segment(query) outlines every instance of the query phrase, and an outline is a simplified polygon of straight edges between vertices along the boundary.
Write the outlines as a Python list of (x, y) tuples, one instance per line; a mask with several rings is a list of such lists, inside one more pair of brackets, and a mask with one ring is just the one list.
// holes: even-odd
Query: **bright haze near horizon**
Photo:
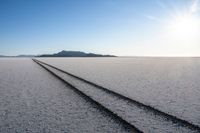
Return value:
[(71, 50), (89, 52), (104, 54), (111, 54), (121, 56), (200, 56), (200, 0), (0, 0), (0, 55), (12, 55), (27, 54), (31, 55), (56, 53), (62, 50)]

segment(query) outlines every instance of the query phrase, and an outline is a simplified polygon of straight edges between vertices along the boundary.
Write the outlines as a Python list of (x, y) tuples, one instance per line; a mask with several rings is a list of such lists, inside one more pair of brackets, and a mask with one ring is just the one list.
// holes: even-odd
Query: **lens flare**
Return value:
[(171, 20), (169, 24), (169, 29), (171, 34), (175, 37), (182, 39), (190, 39), (194, 38), (198, 35), (199, 25), (199, 21), (195, 16), (189, 15), (181, 15), (183, 16), (179, 16), (173, 17), (175, 18)]

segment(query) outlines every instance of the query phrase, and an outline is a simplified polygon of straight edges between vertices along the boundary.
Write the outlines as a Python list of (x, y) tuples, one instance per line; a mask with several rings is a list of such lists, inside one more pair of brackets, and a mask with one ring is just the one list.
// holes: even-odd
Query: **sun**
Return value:
[(176, 9), (173, 14), (169, 15), (172, 17), (168, 18), (167, 25), (168, 32), (174, 39), (185, 40), (190, 40), (194, 39), (198, 37), (199, 38), (200, 29), (200, 25), (199, 8), (199, 0), (193, 0), (193, 1), (190, 7), (189, 5), (188, 8), (181, 10)]
[(197, 55), (198, 55), (198, 52), (197, 52), (200, 48), (200, 0), (194, 0), (191, 4), (191, 5), (187, 3), (186, 4), (183, 8), (178, 7), (178, 6), (173, 9), (169, 8), (170, 10), (165, 18), (161, 21), (163, 26), (159, 36), (157, 36), (161, 38), (161, 44), (166, 44), (165, 47), (171, 54), (180, 56)]
[(190, 14), (185, 14), (177, 16), (176, 16), (170, 21), (169, 26), (168, 25), (171, 35), (179, 39), (192, 39), (192, 38), (197, 36), (198, 35), (199, 25), (199, 20), (194, 16)]

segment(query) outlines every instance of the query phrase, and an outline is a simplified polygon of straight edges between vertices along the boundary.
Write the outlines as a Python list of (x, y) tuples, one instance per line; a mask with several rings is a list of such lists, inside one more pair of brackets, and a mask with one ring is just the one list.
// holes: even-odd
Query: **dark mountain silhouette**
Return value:
[(117, 56), (111, 55), (104, 55), (91, 53), (87, 53), (79, 51), (66, 51), (64, 50), (58, 53), (52, 54), (46, 54), (38, 56), (39, 57), (115, 57)]
[(8, 56), (0, 55), (0, 57), (10, 57)]
[(19, 56), (15, 56), (18, 57), (35, 57), (35, 55), (17, 55)]
[(0, 55), (0, 57), (37, 57), (34, 55), (22, 55), (12, 56), (8, 56)]

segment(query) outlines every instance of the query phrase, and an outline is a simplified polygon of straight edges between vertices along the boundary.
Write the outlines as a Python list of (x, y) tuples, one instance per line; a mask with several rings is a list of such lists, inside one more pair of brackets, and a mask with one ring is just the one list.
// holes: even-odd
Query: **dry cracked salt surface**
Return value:
[(39, 58), (39, 60), (54, 66), (78, 76), (102, 86), (110, 89), (127, 96), (133, 99), (154, 107), (162, 111), (188, 121), (199, 126), (200, 126), (200, 70), (200, 58), (155, 58), (135, 57), (130, 58)]
[(14, 132), (18, 133), (43, 132), (53, 132), (51, 133), (60, 132), (118, 132), (130, 132), (131, 128), (128, 126), (123, 124), (119, 121), (113, 118), (105, 112), (98, 109), (98, 107), (93, 104), (89, 102), (63, 83), (46, 71), (44, 70), (30, 59), (2, 58), (0, 61), (0, 132), (12, 133)]
[(139, 105), (139, 106), (133, 102), (122, 97), (108, 92), (98, 88), (98, 87), (92, 85), (65, 73), (40, 62), (36, 61), (41, 66), (55, 74), (66, 82), (67, 82), (75, 87), (96, 101), (97, 101), (107, 108), (113, 112), (117, 114), (125, 120), (127, 121), (138, 128), (139, 130), (150, 133), (199, 133), (198, 129), (192, 129), (190, 128), (184, 124), (179, 120), (176, 122), (172, 119), (168, 117), (166, 117), (166, 115), (156, 113), (156, 111), (149, 108), (145, 108)]

